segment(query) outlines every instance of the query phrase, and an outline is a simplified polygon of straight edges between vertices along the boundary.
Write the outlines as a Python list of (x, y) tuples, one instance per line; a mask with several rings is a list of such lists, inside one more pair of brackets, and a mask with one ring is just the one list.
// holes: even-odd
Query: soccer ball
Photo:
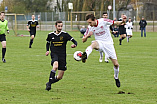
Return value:
[(76, 51), (73, 56), (76, 61), (81, 61), (82, 53), (81, 51)]

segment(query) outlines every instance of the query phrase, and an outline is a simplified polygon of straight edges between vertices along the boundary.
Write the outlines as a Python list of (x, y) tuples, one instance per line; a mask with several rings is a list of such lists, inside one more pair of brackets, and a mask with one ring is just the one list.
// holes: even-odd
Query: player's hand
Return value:
[(48, 56), (49, 55), (49, 51), (47, 51), (45, 55)]
[(75, 48), (77, 46), (74, 44), (70, 46), (72, 47), (70, 48)]
[(26, 29), (29, 31), (30, 31), (30, 29)]
[(83, 37), (82, 40), (83, 43), (87, 41), (87, 38)]

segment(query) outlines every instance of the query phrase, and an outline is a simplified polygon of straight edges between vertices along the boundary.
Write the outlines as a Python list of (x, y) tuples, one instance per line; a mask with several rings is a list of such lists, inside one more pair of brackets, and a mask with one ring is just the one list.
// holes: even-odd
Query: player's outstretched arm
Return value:
[(74, 44), (71, 45), (71, 48), (75, 48), (77, 45), (77, 41), (74, 39), (71, 40)]
[(121, 25), (121, 24), (126, 22), (122, 21), (114, 21), (114, 25)]
[(125, 15), (122, 17), (122, 21), (114, 21), (114, 24), (119, 25), (124, 25), (126, 22), (127, 16)]
[(47, 42), (46, 47), (47, 52), (46, 53), (45, 55), (48, 56), (49, 54), (49, 52), (50, 42)]
[(27, 26), (27, 30), (30, 31), (29, 26)]

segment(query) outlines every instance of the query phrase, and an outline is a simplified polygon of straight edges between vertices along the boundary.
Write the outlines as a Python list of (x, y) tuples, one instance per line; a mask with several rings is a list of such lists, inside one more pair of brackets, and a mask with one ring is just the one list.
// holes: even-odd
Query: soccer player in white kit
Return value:
[(99, 51), (103, 51), (104, 53), (108, 55), (108, 56), (111, 60), (114, 66), (114, 78), (116, 82), (116, 86), (119, 87), (120, 87), (120, 82), (118, 77), (119, 71), (119, 65), (117, 59), (116, 53), (113, 45), (113, 40), (111, 36), (110, 32), (108, 28), (108, 24), (109, 25), (117, 24), (118, 25), (122, 23), (124, 21), (115, 21), (108, 19), (103, 18), (99, 19), (96, 19), (94, 15), (95, 14), (87, 14), (86, 17), (87, 22), (88, 22), (91, 27), (90, 29), (89, 27), (89, 31), (87, 35), (82, 38), (82, 41), (85, 42), (87, 41), (88, 37), (90, 37), (93, 33), (95, 37), (95, 41), (93, 41), (91, 45), (86, 48), (85, 52), (83, 52), (82, 57), (82, 62), (85, 63), (87, 58), (88, 58), (89, 54), (91, 53), (93, 49), (95, 49)]
[(129, 38), (131, 38), (133, 34), (132, 35), (133, 23), (131, 20), (131, 18), (129, 18), (129, 19), (125, 26), (126, 28), (127, 38), (127, 42), (129, 42)]
[[(103, 60), (103, 51), (100, 51), (100, 55), (99, 62), (102, 62)], [(103, 13), (102, 17), (106, 19), (108, 18), (108, 16), (107, 12), (103, 12)], [(108, 63), (109, 62), (108, 57), (107, 53), (106, 55), (105, 53), (105, 62)], [(110, 30), (110, 25), (108, 25), (108, 29)]]

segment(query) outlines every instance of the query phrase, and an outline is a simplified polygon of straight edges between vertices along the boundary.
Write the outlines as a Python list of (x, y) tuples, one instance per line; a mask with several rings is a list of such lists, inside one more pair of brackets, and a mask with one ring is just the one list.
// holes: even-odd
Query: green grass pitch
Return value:
[[(79, 32), (69, 32), (69, 34), (75, 38), (78, 43), (78, 47), (74, 49), (70, 48), (72, 42), (68, 42), (67, 47), (67, 70), (62, 80), (52, 85), (52, 90), (48, 91), (45, 90), (45, 84), (48, 80), (49, 74), (52, 68), (50, 64), (50, 56), (45, 56), (46, 48), (45, 50), (46, 42), (46, 38), (49, 31), (37, 31), (37, 35), (34, 41), (33, 48), (31, 49), (28, 48), (29, 41), (30, 37), (18, 37), (14, 36), (11, 30), (11, 34), (7, 35), (7, 48), (6, 59), (7, 63), (3, 63), (0, 60), (0, 104), (156, 104), (157, 102), (157, 33), (149, 32), (147, 33), (147, 37), (140, 37), (140, 32), (135, 32), (129, 43), (127, 43), (125, 38), (120, 47), (119, 43), (118, 38), (113, 38), (119, 64), (120, 64), (120, 71), (119, 78), (121, 82), (121, 87), (119, 88), (116, 87), (113, 77), (114, 70), (111, 61), (108, 63), (99, 63), (99, 52), (94, 50), (90, 55), (86, 63), (78, 62), (73, 59), (73, 53), (76, 51), (84, 51), (86, 47), (90, 45), (92, 40), (94, 40), (94, 37), (88, 39), (87, 43), (82, 43)], [(124, 94), (116, 94), (120, 91), (126, 92)], [(20, 31), (24, 34), (30, 34), (26, 31)], [(0, 56), (1, 54), (1, 47), (0, 49)]]

